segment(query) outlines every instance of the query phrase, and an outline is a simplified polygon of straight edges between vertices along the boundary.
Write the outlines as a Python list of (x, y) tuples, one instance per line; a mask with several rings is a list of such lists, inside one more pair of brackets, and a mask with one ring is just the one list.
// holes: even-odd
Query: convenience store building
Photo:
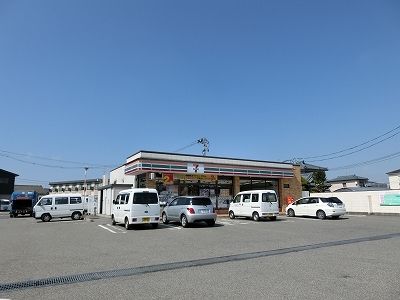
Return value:
[(288, 200), (301, 197), (302, 187), (301, 183), (300, 166), (288, 163), (232, 158), (204, 156), (148, 151), (140, 151), (126, 158), (126, 163), (110, 172), (109, 179), (105, 179), (100, 190), (99, 213), (111, 215), (111, 205), (120, 190), (135, 187), (157, 188), (161, 201), (181, 195), (190, 195), (195, 196), (200, 195), (210, 197), (216, 207), (221, 208), (226, 208), (230, 200), (240, 191), (260, 189), (270, 189), (275, 190), (279, 198), (279, 207), (283, 212)]

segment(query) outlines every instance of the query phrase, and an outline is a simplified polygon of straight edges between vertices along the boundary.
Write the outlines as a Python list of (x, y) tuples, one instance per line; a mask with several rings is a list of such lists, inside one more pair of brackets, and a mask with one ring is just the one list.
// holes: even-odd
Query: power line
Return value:
[(28, 164), (40, 166), (45, 167), (53, 168), (68, 169), (81, 169), (81, 167), (68, 167), (56, 165), (51, 165), (39, 163), (28, 161), (21, 159), (16, 158), (9, 155), (4, 154), (0, 154), (0, 156), (1, 156), (17, 161)]
[(329, 168), (329, 171), (333, 171), (347, 169), (363, 166), (368, 165), (374, 164), (389, 160), (399, 157), (400, 157), (400, 151), (388, 155), (370, 160), (353, 164), (340, 167), (333, 168)]
[[(356, 149), (358, 150), (356, 150), (349, 153), (347, 153), (328, 158), (316, 160), (312, 160), (309, 162), (315, 162), (329, 160), (346, 156), (362, 151), (376, 145), (385, 141), (392, 138), (397, 135), (400, 134), (400, 131), (397, 132), (383, 139), (380, 139), (383, 137), (399, 129), (400, 129), (400, 125), (388, 131), (383, 134), (376, 137), (360, 144), (351, 147), (338, 151), (332, 152), (332, 153), (315, 156), (312, 156), (300, 158), (297, 160), (306, 160), (315, 158), (319, 158), (326, 157), (346, 152)], [(357, 149), (358, 148), (365, 145), (377, 140), (379, 140), (379, 141), (365, 147), (360, 148), (362, 149)]]
[(188, 145), (178, 149), (172, 152), (180, 152), (188, 148), (193, 146), (194, 145), (198, 143), (197, 141), (194, 142)]
[[(45, 157), (32, 155), (14, 152), (9, 151), (0, 149), (0, 152), (7, 154), (26, 157), (39, 159), (43, 160), (59, 162), (73, 164), (78, 164), (84, 166), (88, 166), (92, 168), (94, 167), (105, 168), (112, 168), (116, 166), (114, 165), (105, 165), (97, 164), (82, 162), (72, 161), (66, 160), (56, 159)], [(5, 156), (7, 155), (3, 155), (1, 156)]]
[(204, 157), (209, 151), (209, 140), (208, 142), (207, 138), (203, 137), (195, 141), (188, 145), (174, 151), (175, 152), (179, 152), (184, 150), (190, 147), (191, 147), (196, 144), (202, 144), (203, 146), (203, 150), (202, 152)]
[(309, 162), (318, 162), (323, 161), (330, 160), (343, 157), (346, 156), (363, 151), (364, 150), (370, 148), (391, 138), (392, 138), (400, 133), (400, 131), (384, 139), (374, 143), (370, 145), (354, 151), (344, 154), (329, 158), (322, 159), (318, 160), (312, 160)]
[[(66, 169), (82, 169), (86, 167), (88, 166), (68, 166), (56, 165), (52, 165), (48, 164), (40, 163), (29, 161), (22, 159), (17, 158), (10, 155), (0, 153), (0, 156), (4, 157), (17, 161), (24, 163), (38, 166), (51, 168)], [(102, 169), (106, 168), (105, 166), (101, 166), (95, 167), (96, 166), (91, 166), (90, 169)]]
[(37, 180), (33, 179), (21, 178), (16, 178), (16, 181), (32, 182), (37, 183), (44, 183), (48, 184), (49, 182), (50, 181)]

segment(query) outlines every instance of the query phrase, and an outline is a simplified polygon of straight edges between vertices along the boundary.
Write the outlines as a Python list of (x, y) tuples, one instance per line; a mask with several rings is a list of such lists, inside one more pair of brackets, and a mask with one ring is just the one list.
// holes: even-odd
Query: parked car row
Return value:
[[(214, 226), (217, 216), (214, 206), (209, 197), (199, 196), (180, 196), (173, 199), (161, 210), (159, 196), (156, 189), (144, 188), (133, 188), (121, 191), (113, 202), (111, 218), (113, 225), (120, 223), (124, 224), (126, 229), (136, 224), (151, 224), (153, 228), (157, 228), (161, 220), (165, 224), (172, 222), (179, 222), (184, 228), (196, 222), (204, 222), (209, 226)], [(264, 218), (275, 220), (279, 215), (279, 207), (277, 195), (274, 190), (255, 190), (239, 192), (229, 204), (228, 214), (231, 219), (238, 217), (247, 217), (257, 221)], [(33, 216), (37, 219), (47, 222), (54, 218), (71, 218), (75, 220), (81, 219), (88, 205), (80, 194), (53, 194), (42, 197), (33, 208)], [(327, 217), (338, 218), (346, 213), (346, 209), (344, 203), (336, 197), (304, 197), (287, 206), (286, 213), (288, 217), (301, 216), (309, 216), (323, 219)]]

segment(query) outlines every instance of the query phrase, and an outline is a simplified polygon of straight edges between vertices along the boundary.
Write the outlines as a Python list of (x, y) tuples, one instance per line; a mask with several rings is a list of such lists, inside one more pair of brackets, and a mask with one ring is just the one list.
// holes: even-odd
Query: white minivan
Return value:
[(111, 217), (113, 226), (117, 223), (124, 223), (126, 230), (130, 229), (131, 225), (136, 224), (151, 224), (153, 228), (157, 228), (160, 220), (160, 207), (158, 193), (156, 189), (142, 188), (133, 188), (126, 190), (122, 190), (113, 202), (112, 209), (112, 213)]
[(84, 204), (82, 195), (78, 193), (70, 193), (68, 194), (52, 194), (44, 196), (37, 202), (33, 209), (33, 215), (36, 219), (40, 219), (44, 222), (47, 222), (54, 218), (71, 218), (74, 220), (78, 220), (82, 218), (84, 211)]
[(236, 217), (251, 217), (255, 221), (259, 221), (260, 218), (267, 218), (271, 220), (275, 220), (279, 214), (279, 205), (276, 193), (274, 190), (253, 190), (251, 191), (245, 191), (238, 193), (230, 204), (229, 209), (229, 216), (232, 220)]

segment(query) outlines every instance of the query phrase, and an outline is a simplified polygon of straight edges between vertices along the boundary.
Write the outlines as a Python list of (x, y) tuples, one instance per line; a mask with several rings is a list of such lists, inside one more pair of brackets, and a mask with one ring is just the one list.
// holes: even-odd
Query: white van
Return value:
[(6, 199), (0, 199), (0, 211), (9, 211), (10, 209), (10, 200)]
[(124, 223), (127, 230), (134, 224), (151, 224), (153, 228), (157, 228), (160, 220), (160, 207), (158, 194), (156, 189), (142, 188), (133, 188), (131, 189), (121, 191), (113, 202), (112, 209), (112, 213), (111, 217), (113, 226), (117, 223)]
[(229, 216), (232, 220), (236, 217), (251, 217), (255, 221), (259, 221), (260, 218), (268, 218), (271, 220), (275, 220), (279, 214), (279, 206), (277, 196), (275, 190), (254, 190), (252, 191), (245, 191), (238, 193), (230, 204), (229, 209)]
[(36, 219), (42, 219), (43, 222), (47, 222), (54, 218), (71, 218), (74, 220), (78, 220), (82, 218), (84, 210), (84, 203), (82, 195), (78, 193), (70, 194), (53, 194), (47, 195), (42, 197), (34, 207), (33, 214)]

